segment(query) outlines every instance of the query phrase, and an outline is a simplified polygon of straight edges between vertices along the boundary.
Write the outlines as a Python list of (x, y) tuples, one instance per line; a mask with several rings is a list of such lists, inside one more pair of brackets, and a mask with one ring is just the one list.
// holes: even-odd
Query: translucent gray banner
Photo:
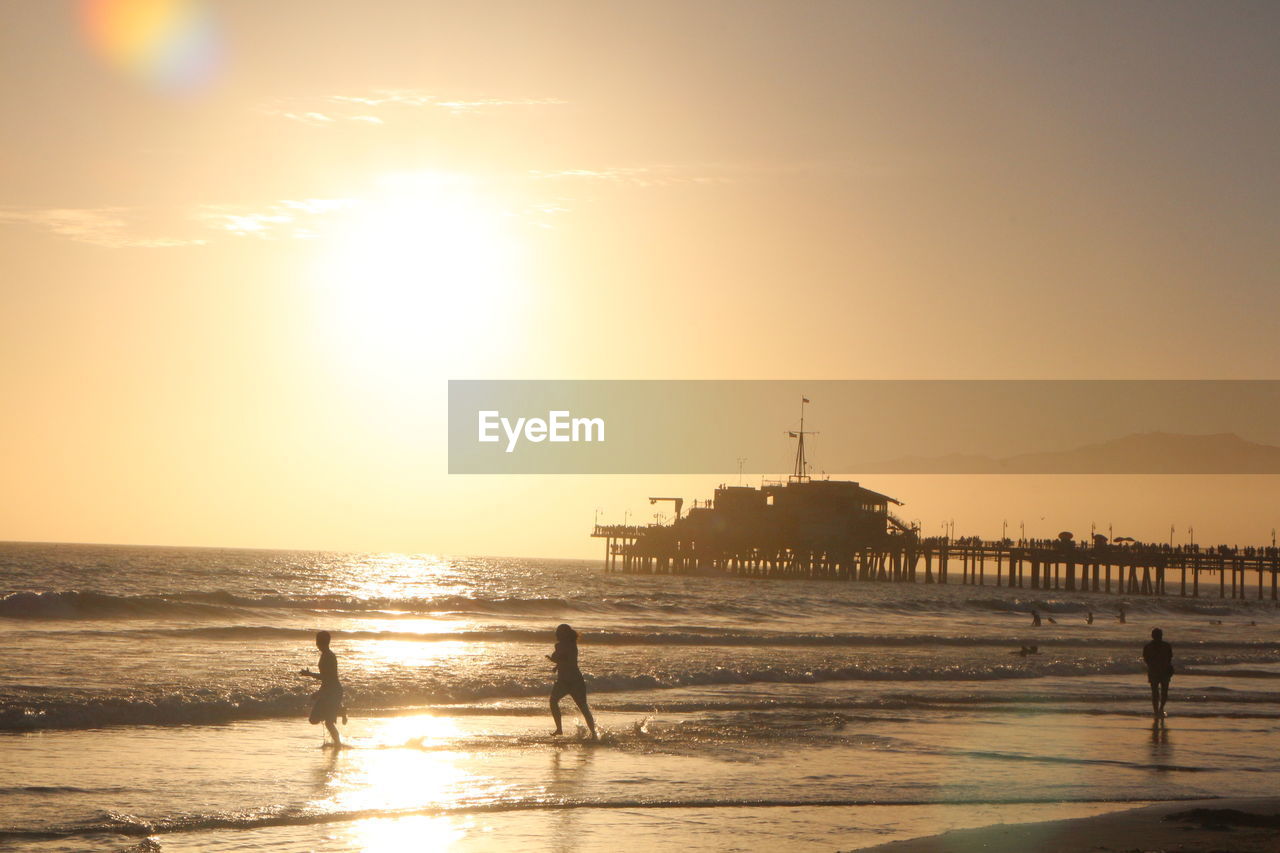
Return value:
[(793, 474), (803, 409), (807, 475), (892, 473), (961, 474), (1280, 474), (1280, 380), (991, 380), (836, 381), (456, 380), (449, 382), (449, 471), (456, 474), (727, 474), (739, 471), (755, 474)]

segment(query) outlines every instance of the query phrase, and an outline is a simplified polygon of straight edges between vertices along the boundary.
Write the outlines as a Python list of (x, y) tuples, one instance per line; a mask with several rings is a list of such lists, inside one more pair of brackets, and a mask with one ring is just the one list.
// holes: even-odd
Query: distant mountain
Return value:
[(1029, 453), (1000, 458), (977, 455), (954, 454), (934, 457), (912, 456), (856, 467), (857, 473), (1014, 474), (1280, 474), (1280, 447), (1252, 442), (1231, 433), (1193, 435), (1150, 432), (1130, 435), (1069, 450)]

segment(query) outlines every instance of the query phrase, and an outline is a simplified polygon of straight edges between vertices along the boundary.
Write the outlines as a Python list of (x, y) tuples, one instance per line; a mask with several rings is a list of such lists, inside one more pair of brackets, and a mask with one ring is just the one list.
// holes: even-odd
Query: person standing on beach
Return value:
[(300, 674), (320, 681), (320, 688), (314, 695), (315, 701), (308, 721), (313, 725), (323, 722), (331, 737), (335, 748), (341, 748), (342, 744), (336, 724), (338, 717), (342, 716), (343, 724), (347, 723), (346, 711), (343, 705), (343, 689), (338, 677), (336, 654), (330, 649), (331, 636), (328, 631), (320, 631), (316, 634), (315, 643), (321, 653), (318, 665), (319, 672), (313, 672), (309, 669), (300, 670)]
[(1171, 645), (1163, 640), (1163, 631), (1159, 628), (1153, 628), (1151, 634), (1152, 640), (1143, 647), (1143, 659), (1147, 667), (1149, 684), (1151, 688), (1153, 715), (1158, 720), (1166, 716), (1164, 709), (1166, 704), (1169, 685), (1173, 672), (1172, 658), (1173, 654)]
[(556, 727), (553, 736), (563, 735), (561, 713), (559, 703), (565, 695), (572, 696), (590, 730), (593, 741), (598, 738), (593, 717), (587, 702), (585, 680), (579, 668), (578, 661), (577, 633), (567, 624), (560, 624), (556, 629), (556, 642), (553, 654), (546, 657), (555, 664), (554, 670), (557, 674), (557, 679), (553, 687), (550, 699), (550, 708)]

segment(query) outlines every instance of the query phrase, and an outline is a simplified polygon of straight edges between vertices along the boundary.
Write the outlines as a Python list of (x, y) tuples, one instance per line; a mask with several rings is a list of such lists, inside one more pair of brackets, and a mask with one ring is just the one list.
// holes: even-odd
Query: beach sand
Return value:
[(971, 851), (1053, 851), (1057, 853), (1082, 853), (1090, 851), (1186, 853), (1275, 853), (1280, 850), (1280, 797), (1248, 799), (1224, 799), (1172, 802), (1084, 818), (1024, 824), (999, 824), (982, 828), (957, 830), (939, 835), (862, 848), (859, 853), (967, 853)]

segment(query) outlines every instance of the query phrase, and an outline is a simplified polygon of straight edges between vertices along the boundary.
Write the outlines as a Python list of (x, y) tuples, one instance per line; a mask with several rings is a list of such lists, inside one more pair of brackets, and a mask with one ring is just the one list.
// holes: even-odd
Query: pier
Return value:
[(1280, 549), (1273, 547), (1215, 547), (1096, 543), (1085, 546), (1072, 540), (985, 540), (975, 537), (917, 537), (908, 527), (857, 548), (819, 550), (789, 547), (716, 547), (695, 537), (682, 538), (676, 525), (596, 525), (591, 536), (606, 540), (605, 571), (650, 574), (689, 574), (844, 581), (954, 584), (1135, 595), (1199, 597), (1203, 594), (1224, 598), (1280, 600)]
[(787, 479), (762, 483), (760, 487), (719, 485), (711, 501), (697, 502), (682, 517), (683, 497), (649, 497), (650, 504), (672, 501), (676, 516), (671, 524), (633, 525), (595, 525), (591, 537), (605, 540), (605, 570), (611, 572), (677, 574), (870, 582), (983, 585), (1024, 589), (1156, 596), (1173, 595), (1199, 597), (1203, 585), (1212, 596), (1215, 579), (1218, 598), (1246, 599), (1255, 588), (1257, 599), (1279, 601), (1280, 551), (1273, 540), (1271, 547), (1181, 546), (1141, 543), (1127, 537), (1114, 541), (1095, 533), (1083, 544), (1065, 530), (1055, 539), (984, 540), (979, 537), (922, 537), (918, 524), (908, 524), (888, 509), (903, 502), (848, 480), (812, 479), (806, 457), (805, 405), (810, 401), (802, 398), (799, 429), (786, 434), (797, 440), (794, 467)]

